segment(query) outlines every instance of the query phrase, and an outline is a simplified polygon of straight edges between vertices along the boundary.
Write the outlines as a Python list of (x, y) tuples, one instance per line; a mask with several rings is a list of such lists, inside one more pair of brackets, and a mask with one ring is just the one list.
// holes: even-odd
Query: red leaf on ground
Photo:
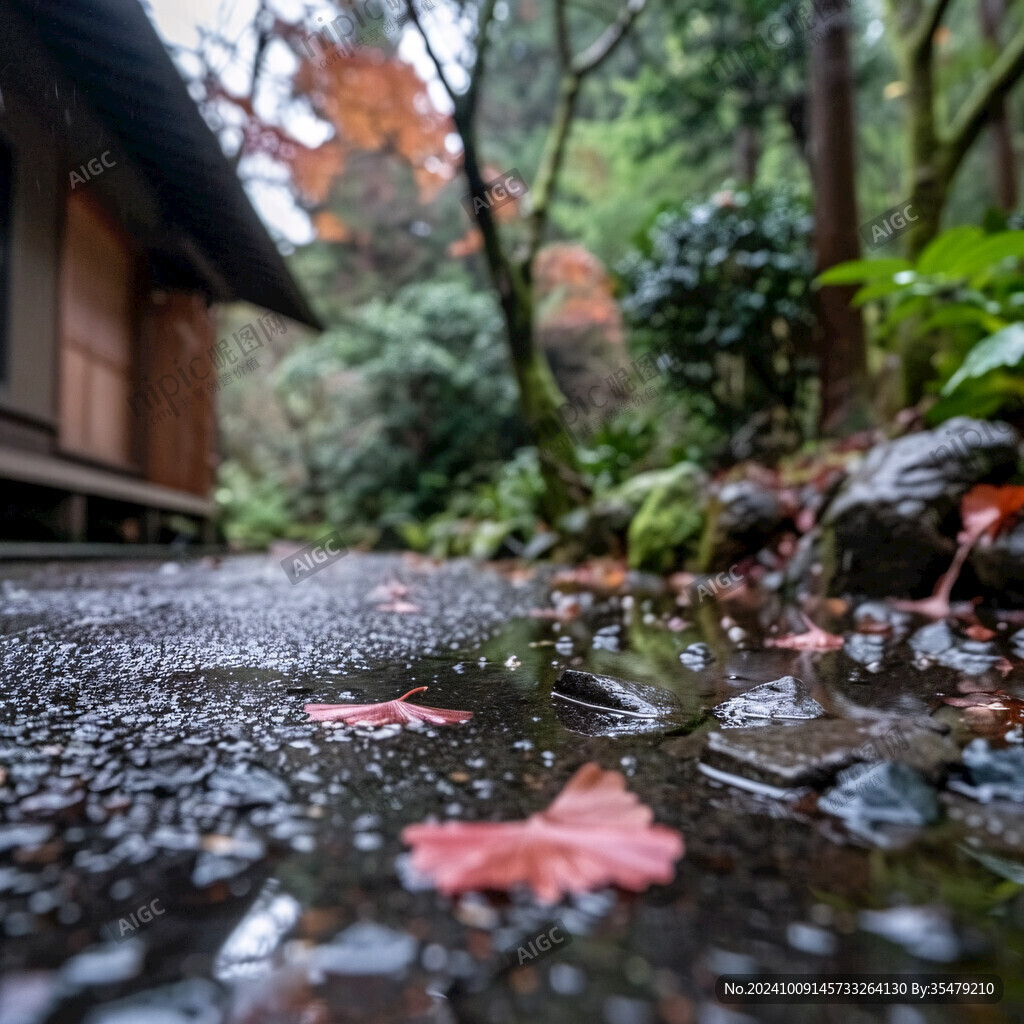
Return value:
[(843, 647), (845, 642), (843, 637), (828, 632), (818, 627), (805, 615), (801, 613), (801, 617), (808, 628), (808, 632), (800, 634), (792, 634), (765, 639), (765, 645), (771, 647), (798, 650), (833, 650)]
[(940, 698), (944, 704), (963, 709), (966, 722), (974, 732), (984, 735), (1002, 736), (1009, 727), (1024, 725), (1024, 700), (999, 690), (991, 692), (973, 692), (964, 696), (946, 697)]
[(395, 600), (388, 603), (375, 605), (377, 611), (385, 611), (403, 614), (413, 614), (421, 612), (419, 606), (407, 601), (401, 600)]
[(560, 571), (551, 578), (550, 585), (553, 589), (568, 590), (594, 590), (604, 592), (614, 592), (623, 587), (627, 579), (627, 572), (625, 564), (612, 560), (594, 559), (575, 568)]
[(579, 602), (570, 600), (560, 603), (557, 607), (532, 609), (528, 613), (531, 618), (548, 621), (568, 622), (574, 620), (581, 614), (582, 608)]
[(983, 535), (993, 539), (1024, 507), (1024, 486), (998, 486), (979, 484), (970, 490), (961, 500), (961, 517), (964, 525), (959, 538), (960, 543), (973, 543)]
[(375, 704), (308, 704), (303, 708), (314, 720), (325, 722), (343, 722), (349, 725), (381, 726), (391, 724), (404, 724), (414, 721), (424, 721), (437, 725), (458, 723), (470, 720), (473, 716), (473, 712), (433, 708), (405, 703), (409, 696), (427, 690), (426, 685), (412, 689), (401, 697), (391, 701)]
[(966, 628), (965, 633), (971, 639), (977, 641), (987, 641), (997, 636), (996, 632), (992, 630), (980, 623), (974, 623)]
[(580, 768), (549, 807), (521, 821), (497, 823), (424, 823), (406, 827), (401, 838), (413, 848), (413, 868), (432, 878), (439, 889), (446, 894), (488, 889), (506, 891), (521, 883), (531, 887), (541, 902), (555, 902), (564, 894), (589, 891), (612, 883), (638, 893), (653, 883), (668, 883), (674, 875), (673, 865), (685, 850), (680, 832), (652, 823), (653, 812), (626, 789), (623, 774), (589, 763)]
[(389, 602), (405, 598), (409, 592), (408, 586), (395, 579), (391, 579), (376, 585), (366, 596), (366, 600), (372, 603)]

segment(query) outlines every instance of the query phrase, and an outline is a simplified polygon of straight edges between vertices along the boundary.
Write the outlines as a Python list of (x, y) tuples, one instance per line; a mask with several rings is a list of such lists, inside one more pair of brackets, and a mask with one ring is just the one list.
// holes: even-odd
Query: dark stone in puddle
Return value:
[(686, 668), (696, 672), (702, 671), (715, 662), (716, 658), (714, 654), (704, 642), (694, 642), (679, 654), (679, 661)]
[(555, 701), (556, 715), (563, 726), (573, 732), (588, 736), (631, 736), (655, 733), (665, 733), (671, 729), (675, 723), (670, 719), (663, 717), (651, 718), (641, 717), (584, 706), (570, 700), (559, 699)]
[(823, 787), (842, 769), (858, 762), (876, 762), (882, 759), (899, 760), (932, 777), (941, 777), (945, 765), (957, 759), (956, 747), (927, 719), (885, 719), (869, 722), (834, 719), (820, 719), (802, 723), (768, 728), (724, 729), (710, 733), (703, 761), (708, 767), (778, 788)]
[(968, 674), (977, 675), (991, 669), (1000, 658), (994, 644), (959, 637), (946, 622), (940, 621), (921, 628), (909, 638), (909, 644), (917, 653), (931, 658), (941, 665)]
[(952, 783), (950, 787), (982, 802), (989, 802), (995, 797), (1024, 803), (1024, 747), (1017, 745), (999, 749), (991, 747), (985, 739), (977, 738), (965, 747), (962, 754), (967, 782)]
[[(948, 568), (955, 548), (952, 539), (959, 524), (959, 503), (964, 494), (977, 482), (1000, 483), (1017, 469), (1019, 436), (1013, 427), (958, 417), (945, 422), (940, 429), (908, 435), (875, 447), (852, 473), (821, 517), (825, 583), (828, 594), (857, 593), (878, 597), (894, 596), (923, 597), (930, 593), (937, 578)], [(959, 438), (971, 448), (969, 459), (950, 453), (951, 439)]]
[(843, 650), (847, 657), (865, 666), (881, 665), (885, 656), (887, 643), (887, 637), (877, 634), (867, 634), (854, 632), (846, 637), (846, 641)]
[(565, 669), (554, 684), (553, 695), (602, 711), (651, 718), (661, 718), (671, 715), (680, 715), (683, 710), (680, 699), (670, 691), (659, 687), (571, 669)]
[(836, 786), (822, 797), (818, 805), (821, 810), (845, 820), (854, 827), (884, 824), (908, 826), (921, 826), (933, 823), (939, 819), (939, 805), (936, 793), (912, 767), (900, 762), (882, 762), (873, 765), (863, 764), (853, 766), (839, 773)]
[(1021, 629), (1008, 638), (1015, 654), (1020, 657), (1024, 657), (1024, 629)]
[(703, 714), (688, 720), (681, 701), (674, 693), (659, 687), (566, 668), (557, 680), (552, 692), (559, 721), (571, 731), (590, 736), (624, 736), (693, 728), (703, 720)]
[(826, 714), (825, 710), (810, 694), (810, 690), (805, 683), (793, 676), (787, 676), (752, 688), (720, 704), (713, 709), (713, 713), (727, 725), (757, 725), (766, 724), (773, 719), (816, 719)]

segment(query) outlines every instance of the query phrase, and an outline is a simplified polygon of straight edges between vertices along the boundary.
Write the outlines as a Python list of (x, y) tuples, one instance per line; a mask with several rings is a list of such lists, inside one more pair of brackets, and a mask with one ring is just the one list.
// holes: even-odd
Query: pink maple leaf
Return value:
[(405, 703), (408, 697), (427, 690), (427, 686), (421, 686), (392, 701), (374, 704), (306, 704), (304, 709), (314, 721), (331, 722), (343, 722), (349, 725), (379, 726), (391, 724), (404, 724), (414, 721), (424, 721), (437, 725), (459, 723), (470, 720), (473, 716), (473, 712), (433, 708)]
[(845, 642), (843, 637), (826, 631), (817, 626), (805, 615), (801, 613), (801, 617), (808, 628), (808, 632), (765, 639), (765, 646), (772, 647), (797, 650), (833, 650), (843, 647)]
[(389, 602), (375, 605), (377, 611), (385, 611), (403, 614), (414, 614), (420, 612), (420, 608), (414, 603), (399, 599)]
[(589, 762), (580, 768), (548, 808), (521, 821), (497, 823), (422, 823), (406, 827), (401, 838), (413, 848), (412, 863), (416, 870), (432, 878), (439, 889), (446, 894), (488, 889), (506, 891), (521, 883), (531, 887), (541, 902), (556, 902), (563, 893), (586, 892), (612, 883), (632, 891), (644, 891), (652, 882), (667, 883), (674, 877), (673, 863), (684, 853), (683, 837), (677, 831), (652, 823), (653, 812), (626, 788), (622, 774)]

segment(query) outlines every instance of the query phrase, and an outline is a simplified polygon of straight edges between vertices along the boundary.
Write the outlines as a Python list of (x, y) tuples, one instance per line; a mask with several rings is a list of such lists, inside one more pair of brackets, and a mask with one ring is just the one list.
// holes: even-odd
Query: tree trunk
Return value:
[[(852, 71), (849, 47), (849, 13), (841, 12), (822, 19), (817, 14), (812, 25), (811, 48), (810, 131), (814, 188), (816, 266), (818, 274), (838, 263), (860, 257), (855, 182), (855, 134)], [(815, 347), (818, 353), (821, 385), (820, 423), (823, 431), (832, 432), (858, 425), (866, 413), (866, 349), (861, 311), (850, 304), (855, 288), (831, 286), (818, 290)]]
[(506, 326), (513, 366), (520, 394), (520, 407), (528, 428), (536, 443), (545, 488), (540, 507), (547, 522), (554, 526), (562, 516), (587, 503), (589, 495), (581, 477), (574, 439), (569, 432), (572, 421), (564, 411), (570, 405), (560, 391), (545, 354), (536, 342), (532, 288), (523, 270), (509, 273), (510, 287), (499, 287), (499, 295)]
[[(992, 151), (992, 189), (997, 205), (1008, 214), (1016, 208), (1018, 195), (1016, 165), (1009, 105), (1010, 99), (1002, 99), (993, 105), (990, 127)], [(979, 0), (979, 13), (982, 35), (997, 53), (1000, 48), (1000, 31), (1005, 15), (1005, 0)]]
[[(520, 408), (527, 427), (537, 447), (545, 488), (540, 500), (541, 513), (553, 527), (562, 516), (590, 500), (580, 470), (574, 440), (562, 425), (558, 412), (568, 404), (561, 393), (545, 355), (536, 342), (531, 255), (517, 263), (507, 257), (500, 244), (492, 215), (485, 209), (478, 213), (478, 223), (483, 239), (483, 256), (502, 310), (511, 359), (520, 395)], [(485, 193), (472, 125), (461, 121), (457, 111), (456, 120), (464, 146), (464, 170), (473, 196)]]
[(734, 167), (734, 174), (739, 184), (749, 188), (755, 185), (761, 153), (761, 147), (757, 128), (750, 124), (741, 124), (738, 129), (734, 141), (733, 163)]
[(937, 136), (934, 113), (934, 79), (930, 47), (922, 47), (919, 52), (907, 52), (904, 73), (908, 88), (906, 103), (909, 122), (909, 155), (911, 192), (909, 198), (917, 218), (906, 237), (907, 255), (914, 261), (940, 230), (942, 211), (948, 196), (951, 174), (946, 165), (945, 150)]

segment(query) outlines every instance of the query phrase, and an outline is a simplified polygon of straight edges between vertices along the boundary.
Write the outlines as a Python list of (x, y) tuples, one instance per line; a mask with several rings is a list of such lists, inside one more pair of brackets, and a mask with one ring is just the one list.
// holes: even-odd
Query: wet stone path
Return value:
[[(352, 1021), (587, 1022), (591, 1024), (739, 1024), (745, 1021), (990, 1022), (1020, 1020), (1024, 998), (1024, 800), (1015, 777), (965, 745), (960, 710), (935, 706), (965, 675), (983, 681), (1013, 648), (1001, 637), (986, 645), (892, 614), (887, 637), (850, 633), (846, 650), (815, 653), (763, 649), (760, 630), (782, 610), (755, 609), (737, 625), (707, 604), (682, 629), (666, 627), (675, 610), (654, 581), (633, 580), (627, 593), (577, 595), (582, 613), (563, 622), (529, 616), (530, 610), (566, 608), (541, 578), (397, 556), (350, 556), (293, 587), (276, 562), (256, 557), (176, 564), (116, 563), (5, 567), (0, 584), (0, 1023), (5, 1024), (329, 1024)], [(422, 819), (507, 820), (541, 810), (587, 760), (621, 772), (658, 821), (684, 833), (687, 848), (673, 882), (636, 895), (606, 889), (545, 908), (523, 893), (442, 897), (411, 870), (400, 831)], [(968, 972), (1000, 974), (1007, 994), (999, 1006), (721, 1006), (714, 984), (725, 973)], [(672, 728), (641, 728), (553, 691), (565, 667), (671, 689)], [(473, 711), (473, 721), (457, 727), (346, 729), (307, 721), (303, 704), (388, 701), (424, 684), (423, 704)], [(572, 939), (535, 965), (502, 972), (502, 952), (557, 919)], [(1022, 695), (1013, 673), (999, 687)]]

